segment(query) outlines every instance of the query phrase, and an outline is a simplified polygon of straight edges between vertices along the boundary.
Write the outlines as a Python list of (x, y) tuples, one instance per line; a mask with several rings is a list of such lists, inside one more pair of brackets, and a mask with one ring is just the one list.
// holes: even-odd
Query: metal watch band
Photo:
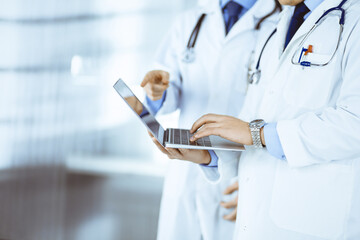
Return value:
[(263, 146), (261, 140), (260, 133), (260, 129), (258, 128), (250, 128), (253, 142), (253, 146), (256, 148), (263, 148)]
[(256, 119), (258, 120), (254, 120), (249, 123), (249, 126), (253, 142), (253, 146), (256, 148), (263, 148), (264, 146), (262, 145), (260, 133), (260, 129), (265, 125), (265, 121), (261, 119)]

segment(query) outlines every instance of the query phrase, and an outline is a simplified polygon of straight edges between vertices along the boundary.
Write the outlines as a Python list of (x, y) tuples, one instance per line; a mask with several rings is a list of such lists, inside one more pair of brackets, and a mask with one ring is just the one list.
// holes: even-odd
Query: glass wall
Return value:
[[(196, 4), (192, 0), (154, 1), (137, 0), (128, 1), (122, 0), (31, 0), (0, 0), (0, 180), (0, 239), (23, 240), (53, 240), (62, 239), (71, 240), (154, 239), (156, 235), (157, 219), (163, 176), (166, 166), (166, 159), (156, 150), (142, 125), (123, 103), (111, 86), (120, 77), (132, 86), (135, 92), (142, 95), (138, 86), (151, 63), (156, 48), (178, 13)], [(165, 118), (169, 125), (174, 124), (175, 116)]]

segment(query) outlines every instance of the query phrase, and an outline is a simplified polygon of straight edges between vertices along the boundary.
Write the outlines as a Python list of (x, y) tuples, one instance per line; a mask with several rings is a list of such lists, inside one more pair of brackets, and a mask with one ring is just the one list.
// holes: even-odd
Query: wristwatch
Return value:
[(250, 129), (253, 142), (253, 146), (256, 148), (263, 148), (264, 146), (262, 145), (260, 133), (260, 129), (265, 126), (265, 121), (261, 119), (256, 119), (258, 120), (254, 120), (249, 123), (249, 127)]

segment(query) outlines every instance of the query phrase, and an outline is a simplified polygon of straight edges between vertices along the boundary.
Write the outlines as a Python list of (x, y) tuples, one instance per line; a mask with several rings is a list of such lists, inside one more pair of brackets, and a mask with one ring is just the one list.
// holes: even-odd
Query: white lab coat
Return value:
[[(274, 8), (271, 0), (260, 0), (238, 21), (226, 38), (224, 22), (218, 0), (211, 0), (198, 8), (187, 12), (179, 18), (163, 42), (157, 54), (155, 69), (162, 69), (170, 72), (170, 86), (167, 92), (166, 99), (158, 114), (166, 114), (180, 108), (179, 127), (189, 129), (195, 120), (208, 111), (207, 107), (210, 93), (218, 94), (222, 97), (228, 97), (226, 92), (220, 92), (221, 89), (214, 88), (216, 81), (225, 84), (232, 84), (238, 93), (232, 97), (236, 104), (237, 108), (221, 109), (214, 106), (210, 111), (233, 115), (238, 115), (243, 102), (246, 85), (246, 65), (250, 54), (255, 44), (256, 32), (254, 28), (257, 20), (269, 13)], [(221, 208), (219, 204), (223, 199), (222, 192), (231, 182), (231, 178), (236, 176), (236, 170), (227, 178), (215, 185), (207, 182), (201, 175), (200, 167), (189, 162), (179, 161), (171, 161), (165, 180), (160, 213), (158, 239), (165, 240), (183, 240), (202, 239), (206, 240), (231, 239), (233, 235), (234, 223), (223, 220), (222, 217), (227, 211)], [(196, 58), (194, 63), (183, 63), (182, 56), (192, 31), (202, 12), (207, 14), (200, 31), (196, 45)]]
[[(240, 118), (248, 121), (262, 117), (267, 122), (278, 122), (277, 129), (287, 161), (274, 158), (265, 149), (261, 150), (250, 148), (241, 156), (238, 166), (239, 184), (239, 197), (235, 239), (248, 240), (274, 239), (279, 240), (322, 240), (327, 239), (356, 240), (360, 239), (360, 69), (360, 22), (360, 1), (350, 0), (344, 5), (346, 12), (345, 24), (339, 48), (334, 58), (327, 66), (302, 68), (291, 64), (291, 59), (294, 53), (309, 45), (313, 45), (314, 52), (308, 55), (308, 61), (325, 61), (336, 47), (338, 23), (333, 17), (327, 18), (302, 46), (298, 46), (305, 35), (324, 11), (339, 4), (341, 0), (326, 0), (314, 10), (297, 32), (283, 53), (283, 48), (286, 34), (294, 7), (285, 7), (277, 27), (277, 32), (270, 41), (264, 53), (261, 65), (262, 77), (259, 85), (250, 86)], [(229, 161), (230, 157), (224, 154), (219, 158), (236, 167), (234, 162)], [(257, 52), (259, 52), (263, 45), (259, 45)], [(226, 170), (219, 173), (226, 175)]]

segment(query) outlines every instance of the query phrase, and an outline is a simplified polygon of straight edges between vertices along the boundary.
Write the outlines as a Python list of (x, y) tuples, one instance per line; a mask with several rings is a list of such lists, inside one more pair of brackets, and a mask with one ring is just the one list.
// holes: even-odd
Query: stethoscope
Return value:
[(188, 41), (187, 47), (183, 53), (183, 57), (182, 61), (186, 63), (191, 63), (195, 61), (196, 55), (194, 50), (197, 40), (202, 24), (206, 16), (206, 14), (205, 13), (200, 16), (200, 17), (192, 32)]
[[(343, 31), (345, 20), (345, 11), (342, 7), (347, 1), (348, 0), (344, 0), (336, 7), (331, 8), (324, 12), (324, 14), (316, 21), (314, 25), (306, 35), (300, 43), (298, 49), (301, 49), (300, 54), (300, 55), (297, 61), (296, 60), (296, 54), (300, 51), (296, 51), (293, 56), (291, 60), (292, 64), (295, 65), (299, 65), (303, 67), (308, 67), (315, 66), (320, 67), (328, 65), (331, 62), (335, 55), (339, 47), (342, 33)], [(329, 59), (329, 60), (323, 63), (314, 63), (309, 61), (303, 60), (302, 60), (305, 54), (309, 49), (308, 48), (304, 48), (303, 45), (311, 34), (324, 20), (327, 15), (334, 11), (340, 11), (341, 13), (339, 20), (339, 35), (337, 41), (336, 47), (333, 53)]]
[(262, 57), (264, 51), (267, 45), (270, 40), (274, 35), (276, 33), (277, 29), (275, 29), (270, 35), (267, 39), (262, 49), (258, 58), (258, 59), (255, 70), (252, 70), (251, 67), (251, 62), (250, 62), (248, 70), (248, 83), (251, 84), (256, 84), (260, 81), (261, 75), (260, 64)]
[[(300, 51), (295, 51), (291, 60), (291, 64), (304, 67), (308, 67), (315, 66), (320, 67), (328, 65), (334, 57), (339, 47), (342, 33), (343, 31), (345, 20), (345, 11), (342, 7), (348, 0), (344, 0), (336, 7), (331, 8), (324, 12), (324, 14), (316, 21), (314, 25), (306, 35), (300, 43), (298, 49), (302, 49), (301, 50), (300, 56), (296, 62), (296, 55)], [(340, 11), (341, 15), (339, 21), (340, 30), (339, 31), (339, 36), (337, 40), (337, 44), (335, 49), (329, 60), (324, 63), (315, 63), (308, 61), (301, 60), (308, 49), (304, 48), (303, 45), (311, 34), (324, 20), (327, 15), (334, 11)], [(277, 31), (276, 28), (270, 35), (264, 45), (260, 53), (255, 70), (252, 70), (250, 65), (248, 71), (248, 84), (256, 84), (260, 81), (261, 75), (260, 63), (261, 61), (262, 55), (269, 41)]]

